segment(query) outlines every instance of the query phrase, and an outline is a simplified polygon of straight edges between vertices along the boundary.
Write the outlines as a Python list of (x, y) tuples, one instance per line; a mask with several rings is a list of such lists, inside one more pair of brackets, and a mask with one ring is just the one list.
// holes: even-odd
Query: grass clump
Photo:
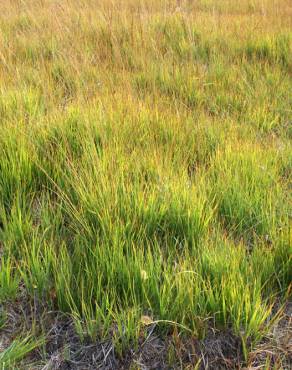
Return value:
[[(2, 2), (0, 6), (0, 111), (0, 301), (6, 316), (0, 319), (0, 335), (7, 335), (6, 321), (16, 303), (27, 313), (27, 301), (34, 307), (34, 317), (26, 320), (20, 338), (31, 322), (32, 335), (19, 340), (15, 332), (0, 353), (0, 367), (26, 366), (29, 353), (40, 361), (50, 358), (48, 367), (52, 366), (52, 353), (61, 353), (63, 364), (115, 368), (132, 368), (139, 363), (154, 367), (153, 357), (159, 358), (158, 368), (181, 366), (203, 367), (205, 358), (217, 368), (248, 366), (254, 362), (253, 351), (285, 316), (285, 307), (289, 305), (291, 290), (291, 93), (291, 8), (288, 0), (252, 2), (245, 0), (235, 7), (232, 1), (169, 1), (164, 4), (153, 1), (100, 2), (97, 8), (90, 0), (85, 0), (82, 9), (72, 0), (60, 5), (49, 2)], [(50, 319), (51, 330), (38, 309), (46, 301), (46, 311), (66, 314), (62, 329)], [(49, 347), (53, 331), (59, 338), (59, 347), (50, 352)], [(87, 357), (82, 348), (106, 354), (102, 359), (94, 354)], [(191, 348), (199, 348), (192, 360), (185, 353), (193, 353)], [(265, 363), (274, 364), (280, 359), (270, 358)], [(44, 334), (46, 344), (36, 339)], [(145, 357), (147, 350), (157, 355)]]

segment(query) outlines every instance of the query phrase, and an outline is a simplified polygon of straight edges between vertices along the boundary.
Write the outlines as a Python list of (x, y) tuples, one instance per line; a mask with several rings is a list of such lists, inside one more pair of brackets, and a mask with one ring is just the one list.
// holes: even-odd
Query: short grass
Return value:
[[(263, 337), (280, 314), (279, 307), (287, 301), (291, 292), (292, 80), (292, 9), (290, 0), (196, 1), (92, 1), (7, 0), (0, 3), (0, 302), (16, 301), (24, 288), (30, 298), (48, 302), (49, 309), (71, 314), (81, 339), (89, 336), (93, 341), (111, 337), (119, 357), (139, 344), (145, 325), (155, 325), (155, 332), (163, 338), (175, 332), (182, 336), (203, 339), (211, 326), (219, 330), (231, 329), (242, 341), (246, 362), (250, 351)], [(4, 361), (15, 361), (39, 345), (39, 339), (14, 340), (0, 355), (0, 368)]]

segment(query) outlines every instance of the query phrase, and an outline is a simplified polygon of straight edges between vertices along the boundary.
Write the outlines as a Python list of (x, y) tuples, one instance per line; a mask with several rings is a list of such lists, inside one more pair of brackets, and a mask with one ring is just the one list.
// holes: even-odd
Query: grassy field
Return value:
[(235, 369), (239, 368), (288, 369), (291, 364), (291, 316), (292, 113), (292, 0), (176, 0), (63, 0), (7, 0), (0, 3), (0, 369)]

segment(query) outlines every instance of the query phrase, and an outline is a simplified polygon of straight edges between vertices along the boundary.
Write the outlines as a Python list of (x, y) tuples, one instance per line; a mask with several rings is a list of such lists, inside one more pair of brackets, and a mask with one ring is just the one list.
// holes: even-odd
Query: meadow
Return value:
[(0, 369), (259, 369), (288, 369), (292, 362), (291, 342), (292, 156), (292, 6), (291, 0), (199, 0), (195, 1), (155, 0), (4, 0), (0, 4)]

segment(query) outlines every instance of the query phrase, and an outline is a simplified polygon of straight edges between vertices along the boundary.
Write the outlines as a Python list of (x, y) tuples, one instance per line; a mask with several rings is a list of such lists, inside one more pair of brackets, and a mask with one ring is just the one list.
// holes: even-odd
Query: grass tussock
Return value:
[[(208, 368), (202, 356), (192, 360), (183, 358), (191, 341), (199, 341), (201, 350), (209, 358), (215, 356), (208, 346), (214, 346), (216, 333), (229, 333), (229, 348), (214, 366), (225, 367), (258, 364), (255, 349), (283, 316), (283, 308), (291, 293), (291, 160), (292, 10), (288, 0), (243, 1), (235, 6), (233, 1), (128, 1), (124, 3), (101, 1), (98, 6), (91, 0), (83, 0), (82, 7), (74, 0), (59, 4), (46, 1), (5, 1), (0, 6), (0, 297), (0, 331), (6, 332), (6, 307), (22, 300), (23, 296), (35, 306), (44, 301), (48, 302), (47, 310), (60, 311), (68, 315), (78, 346), (87, 343), (107, 343), (112, 349), (110, 368), (139, 368), (137, 356), (151, 367), (155, 363), (140, 349), (146, 344), (156, 354), (148, 339), (155, 333), (154, 343), (164, 347), (160, 368), (177, 368), (177, 358), (195, 368)], [(49, 358), (45, 345), (47, 333), (39, 316), (29, 332), (8, 343), (0, 354), (0, 366), (29, 366), (24, 359), (31, 352), (39, 362)], [(281, 354), (281, 358), (265, 357), (263, 367), (285, 366), (288, 357)], [(65, 346), (58, 350), (63, 362), (76, 366), (76, 352), (65, 354)], [(228, 362), (232, 351), (238, 355)]]

